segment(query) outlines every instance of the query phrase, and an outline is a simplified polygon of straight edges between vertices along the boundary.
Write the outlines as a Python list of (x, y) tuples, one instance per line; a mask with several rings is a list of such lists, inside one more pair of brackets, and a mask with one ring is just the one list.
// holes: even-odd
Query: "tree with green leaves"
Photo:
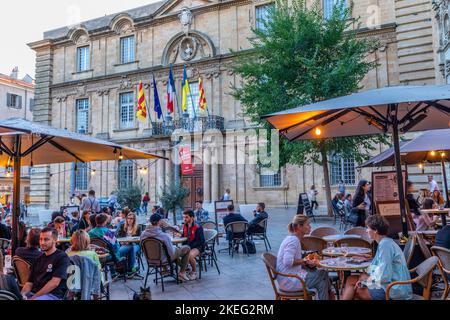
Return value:
[[(232, 69), (242, 78), (240, 85), (232, 88), (234, 97), (242, 103), (244, 113), (256, 124), (269, 129), (268, 123), (261, 120), (261, 116), (320, 101), (350, 94), (362, 89), (360, 83), (369, 71), (377, 65), (377, 61), (368, 61), (367, 57), (369, 52), (378, 45), (377, 41), (358, 37), (356, 31), (359, 25), (358, 19), (353, 19), (351, 9), (344, 6), (342, 2), (334, 7), (331, 17), (325, 20), (319, 2), (307, 8), (304, 0), (277, 0), (274, 7), (269, 10), (269, 18), (261, 22), (264, 27), (259, 29), (252, 29), (256, 37), (249, 40), (252, 46), (251, 50), (233, 53), (237, 55)], [(389, 143), (385, 135), (378, 135), (291, 142), (283, 137), (280, 141), (280, 165), (293, 164), (298, 165), (316, 163), (323, 167), (327, 199), (331, 200), (331, 189), (328, 168), (330, 155), (336, 154), (346, 158), (353, 157), (358, 164), (367, 159), (370, 150), (374, 150), (377, 143)], [(332, 210), (327, 200), (328, 214), (333, 215)]]
[(139, 209), (141, 205), (141, 201), (144, 188), (143, 179), (138, 183), (134, 183), (128, 186), (122, 186), (118, 189), (115, 192), (117, 196), (118, 203), (123, 207), (121, 208), (128, 207), (130, 210), (135, 211)]
[(183, 209), (186, 198), (189, 196), (190, 191), (188, 188), (181, 186), (176, 182), (169, 185), (162, 189), (162, 193), (160, 199), (163, 208), (169, 212), (172, 212), (173, 216), (173, 222), (175, 226), (177, 223), (177, 219), (176, 215), (177, 209)]

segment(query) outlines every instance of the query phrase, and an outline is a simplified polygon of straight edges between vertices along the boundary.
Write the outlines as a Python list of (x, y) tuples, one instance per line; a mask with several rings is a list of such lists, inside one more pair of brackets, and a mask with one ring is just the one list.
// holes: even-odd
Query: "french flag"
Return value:
[(172, 65), (170, 68), (170, 70), (169, 79), (167, 87), (167, 109), (172, 115), (174, 112), (174, 107), (175, 91), (175, 87), (172, 69)]

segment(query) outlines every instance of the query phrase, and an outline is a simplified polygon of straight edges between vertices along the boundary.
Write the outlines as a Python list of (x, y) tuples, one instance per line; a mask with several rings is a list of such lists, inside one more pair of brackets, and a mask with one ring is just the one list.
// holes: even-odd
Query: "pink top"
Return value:
[(428, 215), (429, 214), (423, 214), (419, 215), (413, 214), (413, 219), (416, 225), (416, 231), (425, 231), (430, 229), (430, 228), (433, 224), (433, 222)]

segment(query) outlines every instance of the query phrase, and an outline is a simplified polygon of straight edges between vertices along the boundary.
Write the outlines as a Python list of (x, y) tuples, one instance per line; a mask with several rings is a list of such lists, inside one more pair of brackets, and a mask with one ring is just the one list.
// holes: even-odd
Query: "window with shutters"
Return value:
[(187, 110), (191, 118), (195, 118), (195, 114), (198, 118), (199, 114), (199, 83), (197, 82), (190, 82), (189, 84), (190, 94), (191, 92), (190, 97), (188, 94), (187, 100), (188, 98), (187, 105)]
[(86, 163), (77, 163), (74, 169), (75, 179), (75, 189), (81, 191), (79, 190), (84, 191), (88, 189), (88, 167)]
[(270, 17), (270, 10), (276, 5), (273, 3), (270, 3), (262, 5), (256, 7), (255, 9), (256, 17), (256, 29), (260, 30), (265, 31), (266, 28), (264, 24), (265, 21), (269, 21)]
[(21, 109), (22, 107), (22, 96), (14, 94), (8, 93), (7, 94), (7, 101), (6, 103), (7, 107), (18, 109)]
[(135, 125), (134, 120), (135, 116), (134, 99), (134, 93), (132, 92), (126, 92), (128, 93), (124, 93), (120, 94), (120, 129), (126, 129), (133, 128)]
[(346, 0), (323, 0), (323, 10), (324, 18), (326, 19), (330, 19), (333, 13), (334, 7), (342, 5), (343, 5), (344, 10), (348, 5), (348, 1)]
[(77, 48), (77, 72), (81, 72), (86, 71), (90, 69), (90, 48), (89, 46), (85, 46), (83, 47)]
[(260, 187), (279, 187), (283, 184), (282, 183), (281, 169), (275, 174), (267, 174), (262, 172), (260, 175)]
[(133, 36), (128, 36), (130, 37), (125, 37), (120, 39), (120, 63), (123, 64), (135, 62), (135, 37)]
[(130, 160), (123, 160), (125, 161), (120, 161), (119, 165), (118, 176), (118, 181), (119, 189), (122, 189), (131, 187), (133, 183), (134, 166), (132, 161)]
[(77, 132), (81, 134), (87, 134), (89, 130), (89, 100), (87, 99), (81, 99), (76, 101), (76, 119), (77, 123), (76, 128), (77, 128)]
[(338, 185), (340, 180), (343, 180), (345, 184), (351, 186), (356, 184), (356, 171), (355, 160), (353, 157), (349, 158), (344, 158), (339, 155), (333, 155), (330, 159), (330, 179), (332, 185)]
[(29, 104), (29, 111), (33, 112), (32, 111), (34, 110), (35, 104), (35, 99), (31, 98), (30, 97)]

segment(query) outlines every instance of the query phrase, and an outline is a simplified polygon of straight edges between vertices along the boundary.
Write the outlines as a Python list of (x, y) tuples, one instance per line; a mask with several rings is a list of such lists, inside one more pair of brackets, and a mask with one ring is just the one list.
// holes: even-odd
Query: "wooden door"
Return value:
[(203, 165), (197, 165), (194, 169), (194, 173), (191, 175), (182, 176), (182, 185), (190, 190), (189, 196), (187, 198), (185, 202), (185, 209), (191, 208), (195, 208), (195, 201), (203, 201)]

